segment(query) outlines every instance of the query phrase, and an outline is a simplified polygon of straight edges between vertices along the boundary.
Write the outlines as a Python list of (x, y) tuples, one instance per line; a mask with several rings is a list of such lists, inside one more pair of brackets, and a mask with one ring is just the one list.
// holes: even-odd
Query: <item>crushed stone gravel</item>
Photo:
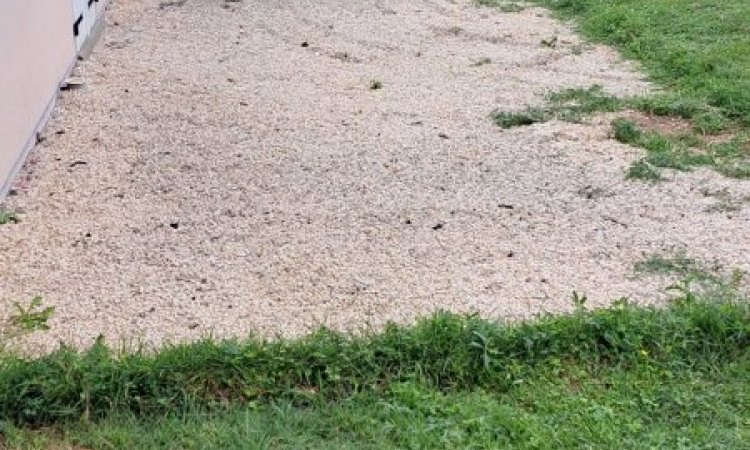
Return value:
[(615, 95), (641, 94), (652, 89), (637, 70), (608, 48), (582, 43), (572, 28), (534, 7), (510, 14), (461, 0), (273, 0), (159, 2), (155, 0), (115, 0), (110, 7), (107, 32), (91, 58), (77, 69), (86, 87), (63, 93), (55, 117), (18, 180), (7, 207), (21, 212), (22, 223), (0, 227), (0, 319), (13, 314), (12, 303), (39, 295), (56, 308), (49, 331), (28, 336), (24, 345), (44, 352), (63, 342), (85, 348), (101, 333), (112, 343), (157, 345), (207, 336), (298, 336), (322, 324), (347, 331), (376, 328), (388, 321), (405, 323), (437, 310), (478, 313), (489, 318), (515, 319), (570, 309), (572, 291), (587, 295), (590, 305), (600, 306), (624, 296), (643, 303), (664, 302), (665, 278), (636, 276), (632, 266), (651, 254), (678, 250), (725, 267), (750, 270), (750, 216), (746, 202), (728, 212), (714, 207), (718, 194), (750, 200), (749, 183), (724, 178), (709, 170), (670, 174), (670, 182), (649, 184), (625, 180), (624, 171), (642, 153), (610, 139), (607, 116), (576, 124), (555, 121), (506, 131), (494, 125), (489, 116), (495, 108), (511, 109), (542, 103), (545, 92), (597, 84)]

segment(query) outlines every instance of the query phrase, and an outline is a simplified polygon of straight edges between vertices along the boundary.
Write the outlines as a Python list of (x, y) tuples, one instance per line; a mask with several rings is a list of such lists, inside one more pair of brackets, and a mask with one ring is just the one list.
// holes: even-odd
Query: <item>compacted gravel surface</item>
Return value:
[[(63, 94), (55, 117), (18, 179), (5, 207), (20, 212), (22, 223), (0, 226), (0, 318), (11, 318), (14, 300), (23, 303), (38, 295), (56, 308), (49, 331), (26, 338), (26, 345), (44, 352), (62, 341), (85, 348), (100, 333), (116, 344), (158, 344), (207, 336), (300, 335), (320, 325), (349, 330), (377, 327), (388, 321), (407, 322), (440, 309), (511, 319), (570, 309), (572, 291), (587, 295), (591, 305), (603, 305), (624, 296), (643, 303), (663, 302), (667, 278), (634, 274), (633, 266), (650, 255), (680, 252), (720, 268), (750, 270), (750, 224), (747, 183), (725, 179), (710, 170), (667, 174), (671, 181), (653, 184), (625, 180), (625, 171), (641, 152), (610, 140), (608, 117), (593, 118), (582, 124), (553, 122), (503, 131), (490, 121), (491, 111), (542, 103), (544, 94), (567, 87), (599, 85), (617, 96), (643, 93), (652, 88), (610, 49), (581, 43), (571, 29), (537, 8), (509, 14), (464, 0), (299, 0), (187, 1), (115, 0), (109, 10), (107, 31), (92, 57), (76, 70), (86, 86)], [(733, 198), (732, 209), (715, 205)]]

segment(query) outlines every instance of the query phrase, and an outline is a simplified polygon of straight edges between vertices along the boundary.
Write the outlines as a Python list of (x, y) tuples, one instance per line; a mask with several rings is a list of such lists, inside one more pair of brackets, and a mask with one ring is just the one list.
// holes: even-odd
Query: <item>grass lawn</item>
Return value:
[[(81, 423), (67, 426), (64, 440), (92, 448), (151, 449), (173, 448), (220, 449), (311, 448), (329, 449), (434, 448), (491, 449), (509, 447), (521, 449), (598, 448), (723, 448), (750, 448), (750, 388), (748, 381), (750, 354), (744, 353), (736, 361), (675, 371), (643, 364), (624, 370), (617, 368), (591, 368), (580, 365), (544, 369), (524, 379), (515, 380), (514, 388), (501, 393), (479, 389), (446, 393), (410, 381), (395, 383), (381, 393), (362, 393), (334, 403), (315, 403), (303, 409), (285, 401), (253, 408), (241, 407), (218, 413), (180, 412), (148, 421), (129, 415), (111, 418), (97, 424)], [(48, 442), (60, 442), (59, 437), (45, 433), (27, 433), (11, 437), (9, 444), (24, 448), (44, 448)]]
[[(638, 448), (701, 449), (750, 448), (750, 306), (731, 289), (718, 289), (703, 298), (683, 287), (676, 302), (664, 309), (640, 308), (623, 303), (592, 313), (581, 308), (575, 313), (511, 326), (443, 313), (407, 328), (391, 327), (373, 336), (347, 337), (324, 331), (296, 341), (204, 342), (165, 348), (157, 353), (113, 354), (103, 343), (82, 354), (67, 348), (35, 360), (7, 354), (0, 356), (0, 448), (184, 449), (325, 448), (493, 449)], [(699, 134), (731, 131), (740, 135), (750, 127), (750, 1), (736, 0), (536, 0), (577, 21), (586, 37), (617, 46), (626, 57), (638, 60), (665, 92), (644, 102), (642, 110), (689, 119)], [(616, 128), (620, 140), (644, 147), (650, 153), (639, 168), (651, 178), (660, 176), (652, 167), (687, 168), (691, 165), (714, 164), (728, 170), (746, 159), (741, 141), (714, 152), (696, 162), (692, 153), (676, 153), (674, 145), (619, 121)], [(564, 97), (552, 97), (554, 109), (532, 111), (525, 117), (501, 116), (509, 124), (525, 124), (551, 116), (576, 116), (593, 108), (617, 108), (613, 101), (594, 90), (567, 91), (588, 101), (570, 110)], [(688, 260), (652, 260), (641, 270), (682, 270), (686, 276), (697, 270)], [(30, 310), (25, 316), (36, 329), (47, 318)], [(731, 152), (731, 168), (723, 158)]]
[(145, 420), (132, 415), (116, 416), (99, 423), (79, 423), (66, 426), (64, 438), (48, 431), (13, 433), (7, 445), (22, 448), (45, 448), (49, 443), (74, 442), (88, 448), (149, 449), (266, 449), (270, 448), (319, 449), (377, 449), (398, 448), (489, 449), (506, 448), (529, 449), (594, 448), (646, 449), (661, 448), (741, 449), (750, 447), (750, 353), (744, 351), (733, 361), (670, 369), (643, 362), (627, 368), (588, 366), (584, 364), (552, 364), (514, 382), (514, 387), (502, 392), (479, 389), (445, 393), (412, 381), (397, 382), (378, 393), (361, 393), (333, 403), (315, 402), (304, 408), (285, 401), (254, 407), (243, 406), (212, 413), (184, 412), (168, 414), (155, 420)]

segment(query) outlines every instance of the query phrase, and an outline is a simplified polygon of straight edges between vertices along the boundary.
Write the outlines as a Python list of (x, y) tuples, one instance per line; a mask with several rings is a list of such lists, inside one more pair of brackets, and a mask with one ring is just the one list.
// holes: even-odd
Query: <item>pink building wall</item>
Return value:
[(72, 32), (73, 12), (70, 0), (0, 0), (0, 202), (10, 187), (11, 180), (22, 164), (26, 153), (35, 144), (36, 132), (44, 124), (53, 105), (60, 85), (75, 62), (75, 41)]

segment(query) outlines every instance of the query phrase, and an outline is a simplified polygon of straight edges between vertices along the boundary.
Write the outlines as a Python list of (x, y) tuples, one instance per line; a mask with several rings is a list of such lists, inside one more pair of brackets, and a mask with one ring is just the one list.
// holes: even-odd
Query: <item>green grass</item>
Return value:
[(259, 449), (282, 448), (337, 449), (495, 449), (499, 448), (532, 449), (598, 448), (639, 449), (664, 448), (746, 449), (750, 440), (750, 393), (747, 375), (750, 371), (750, 353), (744, 353), (735, 360), (710, 366), (671, 370), (650, 364), (648, 355), (641, 355), (643, 361), (625, 370), (614, 368), (592, 369), (583, 364), (569, 366), (561, 362), (515, 382), (513, 387), (502, 393), (481, 389), (470, 391), (442, 392), (413, 381), (394, 383), (379, 394), (361, 393), (335, 403), (315, 402), (304, 408), (285, 401), (254, 407), (237, 407), (222, 411), (168, 414), (155, 420), (145, 420), (129, 415), (110, 418), (98, 424), (78, 423), (68, 426), (64, 433), (47, 430), (40, 432), (10, 431), (9, 445), (21, 448), (45, 448), (50, 441), (76, 443), (90, 448), (125, 449)]
[(506, 129), (521, 126), (531, 125), (535, 123), (541, 123), (549, 121), (553, 116), (552, 112), (544, 108), (529, 107), (522, 111), (497, 111), (493, 113), (493, 119), (496, 124)]
[(66, 348), (44, 357), (29, 359), (8, 355), (0, 360), (0, 407), (6, 446), (13, 448), (44, 448), (49, 443), (71, 442), (93, 448), (418, 448), (576, 448), (607, 448), (619, 442), (621, 448), (647, 448), (651, 445), (688, 448), (737, 448), (748, 437), (750, 418), (750, 306), (728, 289), (705, 299), (683, 287), (677, 300), (666, 309), (640, 308), (622, 301), (607, 309), (586, 311), (584, 298), (576, 297), (577, 312), (511, 325), (482, 320), (476, 317), (439, 314), (410, 327), (390, 326), (381, 333), (358, 337), (345, 336), (324, 330), (300, 340), (225, 342), (206, 341), (164, 348), (156, 353), (115, 354), (100, 342), (83, 354)]

